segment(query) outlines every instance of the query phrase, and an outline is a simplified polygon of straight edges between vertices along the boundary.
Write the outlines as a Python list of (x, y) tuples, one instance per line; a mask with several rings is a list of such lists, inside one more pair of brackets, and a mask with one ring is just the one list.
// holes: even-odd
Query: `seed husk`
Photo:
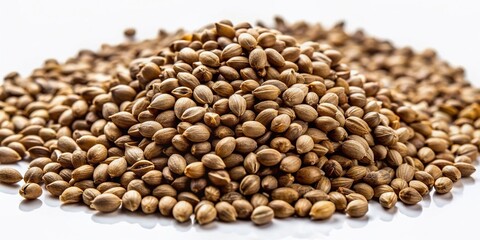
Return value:
[(39, 185), (35, 183), (27, 183), (21, 187), (19, 191), (19, 194), (24, 198), (27, 200), (32, 200), (36, 199), (41, 196), (41, 195), (43, 191), (40, 185)]
[[(5, 167), (1, 168), (0, 169), (0, 183), (9, 184), (14, 184), (22, 180), (23, 179), (21, 173), (17, 170), (13, 168)], [(24, 181), (28, 183), (32, 181)], [(40, 178), (41, 180), (41, 175)]]
[(253, 211), (250, 219), (251, 219), (252, 222), (257, 225), (264, 225), (270, 223), (273, 219), (274, 215), (274, 211), (269, 207), (267, 206), (257, 206)]

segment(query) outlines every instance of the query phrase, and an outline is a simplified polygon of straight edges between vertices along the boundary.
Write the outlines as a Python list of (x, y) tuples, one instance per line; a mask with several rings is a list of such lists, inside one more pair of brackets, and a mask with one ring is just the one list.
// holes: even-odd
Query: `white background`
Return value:
[[(191, 30), (221, 19), (230, 19), (235, 22), (260, 20), (271, 24), (273, 15), (280, 15), (291, 21), (302, 19), (313, 22), (323, 22), (327, 27), (340, 20), (347, 20), (348, 29), (364, 28), (370, 34), (392, 40), (399, 46), (409, 45), (417, 49), (432, 47), (453, 64), (464, 66), (470, 79), (475, 85), (480, 86), (480, 70), (478, 66), (480, 49), (480, 32), (477, 27), (480, 20), (480, 10), (476, 1), (336, 1), (253, 1), (247, 0), (225, 1), (110, 1), (0, 1), (0, 77), (14, 70), (26, 74), (49, 58), (56, 58), (62, 61), (75, 54), (81, 49), (98, 49), (101, 43), (115, 43), (123, 40), (123, 28), (136, 27), (139, 39), (155, 36), (159, 28), (174, 30), (180, 27)], [(214, 223), (205, 227), (189, 224), (180, 224), (157, 215), (145, 216), (138, 214), (117, 213), (113, 214), (96, 214), (84, 206), (61, 206), (59, 201), (45, 195), (40, 199), (32, 202), (22, 201), (17, 192), (20, 184), (12, 187), (0, 185), (0, 238), (34, 239), (90, 239), (104, 237), (111, 239), (141, 238), (146, 239), (213, 239), (323, 239), (327, 238), (344, 239), (398, 239), (407, 237), (435, 239), (472, 238), (478, 233), (476, 217), (480, 214), (478, 203), (480, 196), (479, 186), (475, 183), (478, 173), (471, 178), (456, 183), (453, 193), (441, 196), (434, 194), (417, 206), (409, 207), (399, 204), (396, 209), (386, 211), (373, 202), (368, 215), (361, 219), (350, 219), (338, 213), (329, 221), (313, 222), (303, 219), (275, 220), (273, 224), (258, 228), (247, 222), (228, 224)], [(13, 166), (19, 169), (26, 169), (26, 163)]]

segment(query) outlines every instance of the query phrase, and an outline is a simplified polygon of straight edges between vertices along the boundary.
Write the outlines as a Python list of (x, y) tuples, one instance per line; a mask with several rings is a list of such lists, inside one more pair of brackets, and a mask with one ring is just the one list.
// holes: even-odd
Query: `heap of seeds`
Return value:
[[(110, 212), (122, 209), (172, 217), (181, 222), (189, 221), (192, 214), (200, 225), (216, 220), (231, 222), (241, 219), (250, 219), (256, 224), (267, 224), (274, 218), (309, 217), (314, 220), (327, 219), (336, 212), (344, 212), (351, 217), (362, 217), (368, 212), (368, 200), (377, 199), (384, 208), (393, 208), (398, 199), (406, 204), (417, 204), (433, 187), (441, 194), (449, 192), (454, 182), (475, 172), (473, 161), (477, 158), (480, 132), (479, 92), (463, 80), (462, 72), (437, 59), (431, 51), (421, 56), (409, 51), (397, 50), (388, 44), (359, 34), (348, 36), (339, 25), (328, 32), (319, 26), (302, 23), (289, 25), (277, 18), (277, 30), (222, 21), (192, 34), (162, 32), (157, 39), (135, 42), (133, 28), (125, 31), (128, 41), (117, 46), (104, 45), (99, 52), (83, 51), (63, 64), (50, 60), (26, 78), (14, 73), (7, 75), (0, 89), (0, 163), (6, 164), (24, 160), (30, 161), (29, 168), (23, 177), (25, 184), (18, 193), (27, 199), (37, 199), (42, 193), (42, 186), (65, 204), (83, 203), (101, 212)], [(0, 183), (13, 184), (23, 179), (19, 172), (10, 168), (1, 168)], [(350, 72), (349, 64), (366, 75)], [(348, 57), (343, 61), (341, 51)]]

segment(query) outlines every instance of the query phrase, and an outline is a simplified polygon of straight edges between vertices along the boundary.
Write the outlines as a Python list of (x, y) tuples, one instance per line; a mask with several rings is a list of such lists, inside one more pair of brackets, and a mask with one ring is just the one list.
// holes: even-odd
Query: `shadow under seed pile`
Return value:
[[(350, 37), (333, 31), (329, 32), (304, 23), (289, 26), (278, 18), (276, 28), (299, 38), (295, 38), (273, 29), (223, 21), (191, 34), (180, 32), (171, 35), (161, 32), (159, 38), (140, 42), (131, 41), (115, 46), (104, 45), (99, 52), (83, 51), (62, 65), (51, 59), (25, 79), (14, 73), (8, 75), (0, 89), (0, 163), (5, 164), (31, 159), (30, 167), (23, 177), (26, 183), (19, 192), (26, 199), (37, 199), (42, 193), (41, 183), (48, 192), (66, 204), (81, 202), (101, 212), (111, 212), (121, 208), (128, 210), (173, 217), (180, 222), (189, 221), (192, 214), (200, 225), (217, 220), (229, 222), (247, 218), (259, 225), (271, 222), (273, 218), (306, 217), (316, 220), (329, 218), (336, 212), (344, 212), (351, 217), (363, 217), (368, 211), (368, 201), (376, 198), (384, 208), (393, 208), (398, 200), (406, 204), (418, 204), (433, 186), (438, 193), (448, 193), (457, 179), (470, 176), (476, 169), (472, 164), (478, 153), (477, 121), (478, 116), (477, 91), (470, 87), (473, 96), (453, 101), (445, 100), (444, 88), (430, 99), (414, 99), (415, 94), (403, 91), (402, 84), (387, 84), (372, 76), (386, 66), (370, 66), (369, 59), (377, 59), (377, 55), (356, 57), (349, 53), (358, 47), (337, 40)], [(10, 168), (1, 168), (0, 182), (10, 184), (21, 181), (21, 173)], [(398, 77), (415, 66), (408, 66), (382, 74)], [(348, 66), (349, 61), (366, 75), (353, 73)], [(130, 29), (124, 33), (134, 39), (135, 31)], [(462, 101), (469, 103), (469, 107), (460, 110)], [(348, 56), (345, 62), (336, 46)], [(311, 33), (301, 38), (301, 31)], [(415, 82), (411, 76), (403, 80)], [(323, 43), (328, 38), (331, 45)]]

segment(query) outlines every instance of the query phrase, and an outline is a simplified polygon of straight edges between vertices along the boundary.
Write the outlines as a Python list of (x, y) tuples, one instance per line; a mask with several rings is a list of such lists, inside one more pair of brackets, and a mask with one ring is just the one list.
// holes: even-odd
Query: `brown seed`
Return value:
[(256, 121), (247, 121), (242, 124), (242, 131), (244, 135), (248, 137), (255, 138), (262, 136), (266, 131), (266, 129), (264, 125)]
[(252, 68), (259, 70), (265, 68), (265, 67), (267, 63), (267, 56), (264, 50), (262, 49), (257, 48), (257, 49), (252, 50), (249, 55), (249, 63)]
[(193, 208), (191, 204), (185, 201), (178, 201), (180, 202), (176, 203), (172, 210), (172, 214), (175, 219), (179, 222), (185, 222), (189, 220), (193, 212)]
[(291, 203), (295, 202), (299, 197), (299, 195), (297, 191), (292, 188), (286, 187), (281, 187), (272, 191), (271, 196), (272, 199), (275, 200), (281, 200)]
[(240, 192), (244, 195), (252, 195), (256, 193), (260, 190), (260, 177), (256, 175), (246, 175), (242, 180), (239, 187)]
[(253, 206), (247, 200), (243, 199), (241, 199), (233, 201), (232, 205), (235, 209), (239, 218), (244, 219), (246, 219), (250, 217), (252, 212), (253, 212)]
[(101, 192), (99, 190), (92, 188), (88, 188), (84, 190), (82, 194), (82, 199), (83, 201), (86, 205), (91, 207), (92, 202), (97, 196), (101, 195)]
[(319, 201), (312, 205), (309, 215), (314, 220), (322, 220), (327, 219), (331, 217), (335, 211), (335, 206), (332, 202), (328, 201)]
[(259, 163), (260, 162), (262, 165), (267, 166), (273, 166), (279, 163), (282, 159), (282, 154), (276, 150), (274, 149), (265, 149), (258, 152), (257, 151), (256, 157)]
[(227, 137), (220, 140), (215, 147), (215, 153), (220, 157), (226, 157), (232, 154), (235, 149), (236, 145), (235, 138), (231, 137)]
[(226, 166), (222, 158), (215, 154), (205, 154), (201, 159), (201, 161), (205, 167), (210, 168), (208, 169), (220, 170), (225, 168)]
[(156, 212), (158, 208), (159, 201), (156, 197), (152, 196), (145, 196), (141, 201), (141, 208), (143, 213), (147, 214), (151, 214)]
[(16, 151), (8, 147), (0, 146), (0, 164), (7, 164), (14, 163), (21, 160), (22, 158)]
[(170, 196), (164, 196), (160, 199), (159, 203), (159, 207), (160, 213), (164, 216), (172, 216), (173, 209), (176, 204), (177, 204), (177, 200), (174, 198)]
[(194, 179), (202, 177), (205, 175), (205, 168), (202, 162), (194, 162), (189, 164), (185, 167), (184, 174), (188, 177)]
[(183, 174), (185, 170), (186, 166), (186, 162), (185, 158), (178, 154), (174, 154), (168, 158), (168, 168), (174, 173), (179, 174)]
[(241, 96), (237, 94), (234, 94), (229, 97), (228, 105), (233, 114), (237, 115), (235, 116), (240, 116), (244, 114), (246, 110), (247, 104), (245, 99)]
[(293, 173), (297, 172), (300, 168), (302, 164), (302, 160), (299, 157), (295, 156), (287, 156), (281, 160), (279, 168), (283, 171), (289, 173)]
[(83, 190), (78, 187), (72, 186), (73, 187), (69, 187), (63, 191), (59, 198), (62, 203), (66, 204), (77, 203), (81, 201), (82, 199)]
[(256, 48), (257, 44), (257, 40), (251, 34), (247, 33), (241, 33), (238, 37), (238, 42), (245, 50), (250, 51)]
[(276, 117), (276, 112), (270, 112), (270, 114), (275, 114), (273, 115), (269, 116), (274, 118), (271, 120), (271, 124), (270, 129), (271, 130), (274, 132), (280, 133), (284, 132), (288, 130), (291, 124), (291, 118), (286, 114), (281, 114), (277, 116)]
[(36, 199), (41, 196), (42, 192), (43, 192), (41, 186), (35, 183), (27, 183), (21, 187), (19, 191), (19, 194), (24, 198), (28, 200), (32, 200)]
[(268, 205), (274, 212), (274, 217), (279, 218), (285, 218), (290, 217), (295, 213), (295, 209), (288, 203), (282, 200), (272, 200)]
[(453, 187), (453, 182), (450, 178), (446, 177), (441, 177), (436, 180), (434, 185), (436, 192), (440, 194), (444, 194), (450, 192)]
[(70, 187), (70, 184), (67, 182), (63, 180), (57, 180), (45, 186), (46, 190), (53, 196), (58, 197), (63, 194), (63, 193), (66, 189)]
[(297, 153), (302, 154), (309, 152), (314, 148), (314, 142), (313, 138), (308, 135), (303, 135), (299, 137), (296, 142), (296, 147)]
[(460, 171), (454, 166), (446, 166), (442, 168), (442, 172), (443, 176), (450, 178), (453, 182), (454, 182), (458, 181), (461, 177), (462, 176)]
[(305, 104), (298, 104), (300, 105), (295, 105), (293, 108), (297, 117), (304, 121), (309, 122), (313, 122), (318, 117), (318, 113), (314, 108), (309, 105)]
[(271, 47), (275, 44), (276, 40), (276, 38), (274, 34), (269, 32), (265, 32), (261, 34), (260, 34), (257, 39), (258, 41), (258, 45), (259, 45), (265, 48), (270, 47)]
[(79, 181), (91, 179), (93, 175), (94, 169), (94, 167), (90, 165), (84, 165), (77, 168), (72, 171), (72, 176), (71, 176), (73, 180), (78, 182)]
[(320, 180), (322, 174), (321, 170), (317, 167), (313, 166), (309, 166), (301, 168), (300, 168), (296, 174), (296, 179), (299, 183), (304, 184), (312, 184)]
[(229, 203), (224, 201), (217, 203), (215, 206), (216, 212), (217, 210), (217, 215), (220, 221), (228, 222), (232, 222), (236, 221), (237, 215), (235, 208)]
[(344, 194), (337, 192), (330, 192), (328, 195), (331, 202), (335, 204), (335, 206), (336, 210), (341, 211), (345, 210), (347, 206), (347, 200)]
[(203, 142), (207, 141), (210, 137), (210, 131), (205, 126), (201, 125), (194, 125), (192, 126), (187, 128), (183, 134), (182, 135), (187, 139), (193, 142)]
[(350, 217), (358, 218), (359, 217), (363, 217), (368, 211), (368, 202), (361, 200), (354, 200), (350, 202), (349, 202), (345, 211)]
[(406, 164), (401, 164), (396, 170), (396, 176), (397, 178), (401, 178), (408, 182), (409, 181), (411, 181), (414, 177), (415, 173), (415, 169), (411, 165), (404, 163)]
[(274, 214), (274, 212), (270, 207), (266, 206), (257, 206), (253, 211), (251, 215), (251, 221), (255, 223), (253, 224), (260, 225), (264, 225), (269, 223), (273, 220)]
[[(22, 180), (23, 179), (21, 173), (19, 172), (15, 169), (7, 167), (3, 168), (0, 168), (0, 183), (10, 184), (14, 184)], [(31, 181), (24, 181), (28, 183)], [(40, 178), (41, 180), (41, 175)]]
[(424, 196), (428, 194), (429, 192), (429, 187), (422, 182), (417, 180), (413, 180), (409, 182), (409, 187), (411, 187), (415, 189), (420, 195)]
[(263, 85), (258, 87), (252, 92), (255, 97), (260, 100), (275, 100), (280, 95), (281, 91), (279, 88), (273, 85)]
[(200, 225), (204, 225), (214, 221), (217, 216), (217, 211), (214, 206), (213, 206), (209, 204), (205, 204), (201, 206), (200, 206), (196, 212), (195, 215), (195, 217), (197, 221)]
[(92, 202), (91, 204), (92, 208), (93, 208), (101, 212), (106, 213), (112, 212), (116, 210), (121, 206), (122, 200), (117, 196), (113, 194), (109, 193), (103, 193), (95, 198)]
[(386, 192), (382, 194), (381, 194), (379, 198), (379, 202), (382, 206), (383, 207), (388, 209), (392, 208), (396, 205), (397, 199), (397, 195), (393, 192)]
[(461, 173), (461, 177), (468, 177), (472, 175), (476, 170), (476, 169), (472, 164), (459, 162), (458, 163), (454, 163), (454, 167), (456, 167)]
[[(238, 59), (234, 58), (237, 57), (238, 57), (243, 53), (242, 46), (236, 43), (230, 43), (224, 48), (221, 54), (221, 59), (225, 61), (226, 60), (230, 60), (226, 63), (230, 66), (235, 68), (236, 67), (232, 66), (231, 65), (235, 65), (234, 61), (235, 62), (242, 62), (242, 60)], [(230, 65), (229, 65), (229, 63), (230, 61)]]
[(107, 149), (104, 145), (100, 144), (96, 144), (88, 150), (87, 155), (88, 162), (93, 164), (102, 162), (103, 161), (107, 158), (108, 154), (108, 150)]
[(399, 192), (399, 197), (402, 202), (409, 205), (413, 205), (416, 204), (422, 200), (422, 197), (418, 191), (411, 187), (406, 187)]
[(354, 140), (348, 140), (342, 143), (342, 152), (348, 157), (359, 160), (366, 156), (366, 152), (364, 147), (358, 142)]
[(199, 58), (200, 62), (206, 66), (211, 67), (219, 67), (220, 65), (220, 58), (214, 53), (209, 51), (205, 51), (199, 54)]

